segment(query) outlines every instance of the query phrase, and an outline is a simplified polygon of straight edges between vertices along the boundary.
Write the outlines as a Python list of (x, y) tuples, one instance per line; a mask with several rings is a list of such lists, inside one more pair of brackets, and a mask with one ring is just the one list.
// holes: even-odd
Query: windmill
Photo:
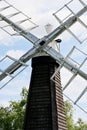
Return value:
[[(87, 39), (86, 38), (81, 41), (79, 39), (69, 28), (77, 22), (78, 22), (85, 28), (87, 28), (85, 24), (79, 17), (85, 13), (87, 9), (86, 3), (80, 0), (79, 1), (79, 2), (82, 6), (81, 10), (80, 10), (75, 14), (69, 6), (73, 3), (73, 0), (72, 0), (68, 3), (62, 8), (56, 12), (54, 14), (55, 18), (59, 21), (60, 25), (54, 30), (52, 32), (45, 36), (40, 39), (35, 36), (28, 31), (21, 27), (21, 24), (28, 20), (35, 26), (33, 28), (37, 26), (28, 18), (24, 19), (20, 21), (15, 22), (11, 21), (12, 17), (17, 16), (20, 12), (20, 11), (16, 9), (16, 12), (12, 14), (5, 16), (1, 13), (0, 14), (0, 18), (1, 22), (5, 20), (6, 25), (5, 25), (0, 28), (7, 32), (6, 28), (9, 27), (15, 31), (13, 32), (17, 32), (10, 35), (21, 35), (33, 44), (33, 47), (21, 57), (20, 58), (19, 60), (15, 60), (14, 58), (7, 56), (1, 60), (1, 62), (7, 57), (11, 59), (14, 62), (5, 70), (1, 69), (0, 81), (7, 77), (11, 77), (11, 79), (7, 82), (10, 82), (18, 73), (14, 76), (13, 75), (20, 67), (24, 66), (24, 68), (28, 66), (27, 65), (26, 63), (29, 59), (33, 58), (32, 61), (32, 67), (33, 67), (31, 80), (29, 93), (28, 100), (25, 117), (24, 129), (28, 130), (29, 129), (51, 129), (55, 130), (60, 129), (66, 130), (67, 129), (66, 124), (64, 112), (64, 106), (61, 88), (60, 76), (60, 72), (62, 68), (66, 68), (68, 70), (72, 73), (72, 75), (69, 80), (63, 88), (63, 91), (66, 90), (71, 82), (78, 76), (82, 77), (86, 82), (87, 84), (87, 75), (83, 70), (82, 72), (81, 68), (85, 63), (87, 59), (87, 54), (86, 54), (78, 49), (79, 48), (73, 47), (73, 48), (68, 55), (64, 58), (59, 51), (56, 50), (49, 45), (54, 39), (66, 30), (77, 40), (81, 43), (85, 41)], [(80, 53), (85, 57), (81, 64), (77, 63), (77, 61), (73, 59), (72, 55), (75, 50)], [(67, 17), (61, 20), (58, 16), (63, 8), (65, 8), (69, 11), (69, 13)], [(0, 10), (3, 11), (9, 9), (10, 7), (15, 8), (5, 0), (1, 0), (0, 2), (4, 1), (7, 5)], [(76, 104), (85, 93), (87, 88), (86, 85), (84, 89), (75, 101), (74, 104)], [(60, 39), (56, 39), (56, 41), (60, 42), (61, 40)], [(0, 87), (3, 88), (7, 83)], [(37, 115), (38, 112), (38, 117)]]

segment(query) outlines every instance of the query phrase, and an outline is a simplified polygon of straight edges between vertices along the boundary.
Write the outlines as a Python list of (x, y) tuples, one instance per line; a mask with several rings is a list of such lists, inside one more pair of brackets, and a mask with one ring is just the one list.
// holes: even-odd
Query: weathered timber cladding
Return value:
[(24, 130), (67, 130), (66, 121), (65, 113), (64, 110), (64, 106), (63, 97), (61, 89), (60, 75), (58, 74), (56, 78), (55, 79), (58, 83), (58, 84), (51, 81), (50, 78), (54, 72), (56, 68), (57, 66), (58, 68), (58, 64), (56, 64), (55, 60), (48, 56), (42, 56), (40, 57), (36, 57), (32, 59), (32, 71), (31, 80), (30, 84), (28, 97), (26, 111), (25, 115)]
[[(66, 118), (64, 108), (64, 104), (62, 90), (60, 77), (60, 73), (58, 73), (55, 77), (56, 82), (55, 87), (56, 85), (55, 89), (56, 87), (56, 100), (57, 108), (57, 112), (58, 126), (58, 130), (67, 130)], [(58, 82), (58, 83), (57, 84), (57, 82)]]

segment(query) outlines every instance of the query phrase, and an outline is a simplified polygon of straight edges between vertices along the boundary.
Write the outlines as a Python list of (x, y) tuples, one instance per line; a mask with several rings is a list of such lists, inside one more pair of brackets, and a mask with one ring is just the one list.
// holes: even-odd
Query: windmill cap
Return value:
[(53, 25), (52, 25), (49, 23), (45, 25), (46, 32), (49, 34), (53, 29)]

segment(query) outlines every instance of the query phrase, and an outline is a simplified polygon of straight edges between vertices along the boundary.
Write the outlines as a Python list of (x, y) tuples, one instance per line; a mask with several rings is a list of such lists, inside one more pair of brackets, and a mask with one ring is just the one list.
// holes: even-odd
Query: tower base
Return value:
[(50, 79), (52, 75), (55, 71), (58, 66), (58, 65), (55, 61), (55, 60), (48, 56), (41, 56), (39, 57), (34, 57), (32, 60), (32, 71), (31, 80), (30, 84), (28, 97), (26, 109), (25, 119), (24, 126), (24, 130), (67, 130), (66, 122), (66, 118), (64, 110), (64, 105), (62, 92), (61, 87), (60, 74), (57, 75), (55, 79), (57, 83), (52, 82)]

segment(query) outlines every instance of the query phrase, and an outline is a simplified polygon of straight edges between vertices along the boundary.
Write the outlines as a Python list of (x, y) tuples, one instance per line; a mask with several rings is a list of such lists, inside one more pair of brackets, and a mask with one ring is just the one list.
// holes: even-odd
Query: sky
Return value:
[[(43, 36), (47, 35), (44, 25), (49, 24), (53, 25), (53, 29), (54, 29), (59, 26), (59, 24), (55, 17), (52, 15), (56, 12), (56, 16), (60, 18), (63, 22), (63, 20), (67, 20), (69, 14), (71, 13), (66, 7), (62, 8), (61, 7), (63, 6), (71, 0), (44, 0), (37, 0), (39, 1), (31, 0), (7, 0), (7, 2), (8, 2), (31, 18), (31, 19), (38, 27), (32, 30), (29, 31), (39, 38), (43, 37)], [(70, 31), (74, 32), (75, 37), (79, 37), (77, 41), (70, 33), (66, 31), (62, 33), (62, 34), (58, 36), (62, 41), (60, 45), (60, 54), (61, 52), (64, 57), (66, 57), (68, 53), (69, 53), (73, 46), (77, 46), (76, 47), (70, 57), (80, 64), (87, 58), (87, 44), (85, 39), (87, 38), (87, 29), (80, 23), (84, 22), (87, 27), (87, 13), (84, 13), (80, 18), (79, 22), (75, 22), (77, 23), (70, 27)], [(5, 106), (9, 105), (9, 101), (14, 100), (20, 100), (20, 93), (22, 88), (24, 87), (28, 88), (29, 86), (31, 75), (31, 70), (32, 72), (31, 65), (31, 60), (26, 63), (28, 67), (14, 79), (2, 89), (0, 91), (0, 105), (4, 105)], [(33, 45), (27, 40), (21, 36), (11, 36), (7, 34), (7, 33), (0, 29), (0, 59), (1, 59), (7, 55), (8, 55), (16, 59), (17, 59), (30, 49)], [(87, 81), (85, 81), (82, 77), (78, 76), (77, 75), (74, 79), (63, 92), (66, 95), (74, 101), (75, 101), (87, 85)], [(72, 75), (72, 73), (67, 70), (63, 67), (61, 70), (61, 75), (62, 85), (63, 89), (64, 87)], [(82, 9), (83, 7), (79, 0), (73, 0), (69, 5), (70, 9), (75, 13), (76, 13)], [(76, 121), (80, 116), (85, 122), (87, 119), (87, 114), (82, 111), (77, 107), (74, 106), (75, 111), (74, 116), (74, 120)], [(83, 109), (87, 111), (87, 104), (86, 102), (87, 92), (85, 92), (84, 96), (79, 100), (78, 105), (80, 105)], [(0, 63), (0, 69), (6, 69), (6, 67), (10, 65), (13, 62), (9, 59), (7, 58), (1, 62)], [(83, 70), (87, 75), (87, 59), (81, 68), (81, 70)], [(1, 85), (7, 82), (8, 79), (4, 79), (1, 83)], [(84, 3), (87, 4), (87, 0), (83, 0)], [(13, 20), (14, 23), (14, 20), (18, 20), (19, 22), (19, 17)], [(7, 29), (8, 32), (12, 32), (12, 30)], [(83, 43), (79, 43), (78, 40), (83, 41)], [(9, 15), (9, 10), (5, 14)], [(4, 23), (0, 23), (0, 25), (4, 25)], [(61, 8), (61, 10), (57, 12), (56, 11), (60, 9)], [(78, 47), (81, 51), (77, 50)], [(73, 62), (70, 58), (69, 61)], [(73, 14), (69, 15), (73, 17)], [(65, 95), (63, 99), (66, 99)], [(21, 15), (20, 18), (21, 20)], [(85, 54), (82, 53), (84, 52)], [(74, 63), (77, 65), (75, 62)]]

